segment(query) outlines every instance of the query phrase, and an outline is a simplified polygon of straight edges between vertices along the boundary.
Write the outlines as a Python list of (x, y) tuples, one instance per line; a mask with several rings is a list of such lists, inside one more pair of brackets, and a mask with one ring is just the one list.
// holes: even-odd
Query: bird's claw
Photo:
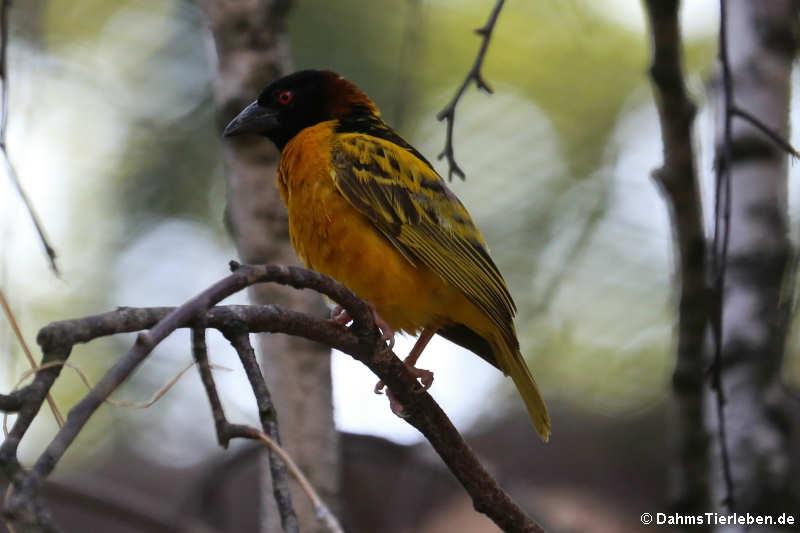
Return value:
[[(391, 350), (394, 346), (395, 340), (395, 330), (380, 316), (375, 308), (372, 304), (368, 304), (372, 312), (374, 322), (380, 330), (381, 334), (380, 341)], [(341, 305), (336, 305), (332, 311), (330, 319), (333, 322), (342, 326), (345, 326), (353, 320), (346, 310)]]
[(409, 370), (411, 370), (415, 377), (419, 381), (422, 386), (423, 390), (428, 390), (432, 386), (434, 379), (434, 372), (424, 369), (420, 369), (413, 367)]
[[(434, 372), (424, 369), (422, 369), (407, 365), (409, 371), (419, 383), (423, 390), (427, 390), (432, 386), (434, 379)], [(374, 394), (383, 394), (383, 390), (386, 386), (382, 380), (377, 382), (374, 388)]]
[(336, 305), (331, 312), (330, 320), (335, 323), (340, 325), (345, 326), (352, 320), (347, 311), (340, 305)]

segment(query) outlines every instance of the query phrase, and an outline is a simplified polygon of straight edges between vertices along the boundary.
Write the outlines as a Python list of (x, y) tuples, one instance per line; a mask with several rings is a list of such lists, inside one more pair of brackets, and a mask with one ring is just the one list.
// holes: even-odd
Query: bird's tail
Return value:
[(493, 340), (492, 344), (494, 355), (501, 370), (512, 378), (516, 387), (523, 399), (536, 430), (545, 443), (549, 440), (551, 427), (550, 420), (546, 405), (530, 372), (522, 356), (518, 347), (511, 347), (506, 339), (501, 335), (497, 335)]

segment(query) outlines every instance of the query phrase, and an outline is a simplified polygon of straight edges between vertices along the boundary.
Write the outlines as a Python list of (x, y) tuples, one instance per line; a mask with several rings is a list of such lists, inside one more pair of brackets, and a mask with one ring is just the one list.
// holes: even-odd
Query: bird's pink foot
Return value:
[[(391, 327), (380, 315), (377, 311), (374, 305), (367, 302), (373, 314), (373, 319), (375, 323), (381, 331), (381, 341), (388, 346), (389, 350), (393, 348), (394, 344), (395, 331)], [(337, 304), (332, 311), (330, 320), (340, 325), (345, 326), (353, 320), (344, 308)]]
[[(429, 389), (432, 385), (434, 380), (434, 373), (428, 370), (417, 368), (415, 365), (425, 347), (438, 329), (436, 325), (424, 329), (408, 356), (404, 360), (403, 362), (409, 371), (425, 390)], [(388, 388), (387, 393), (392, 411), (398, 416), (405, 418), (404, 410)], [(379, 381), (374, 388), (375, 394), (381, 394), (385, 386), (384, 381)]]
[[(434, 379), (434, 373), (428, 370), (415, 367), (404, 361), (409, 371), (420, 384), (425, 391), (432, 386)], [(374, 392), (380, 395), (385, 387), (384, 381), (379, 381), (374, 388)]]
[(346, 310), (340, 305), (336, 305), (332, 310), (330, 320), (340, 325), (345, 326), (352, 320)]
[[(420, 383), (423, 389), (426, 390), (433, 384), (434, 376), (433, 372), (425, 369), (421, 369), (407, 365), (412, 374)], [(392, 412), (400, 418), (405, 418), (408, 416), (399, 400), (394, 395), (387, 387), (386, 392)], [(374, 391), (377, 394), (382, 394), (382, 390), (385, 388), (385, 384), (380, 380), (376, 385)]]

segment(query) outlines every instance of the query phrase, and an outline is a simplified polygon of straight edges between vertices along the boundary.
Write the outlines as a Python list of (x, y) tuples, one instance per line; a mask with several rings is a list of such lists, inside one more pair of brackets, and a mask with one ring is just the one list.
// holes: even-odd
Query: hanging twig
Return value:
[(453, 144), (453, 130), (456, 106), (469, 85), (474, 82), (477, 88), (491, 94), (493, 91), (482, 75), (481, 70), (496, 22), (505, 0), (497, 0), (495, 5), (487, 21), (483, 27), (476, 29), (475, 33), (482, 37), (481, 46), (470, 70), (452, 99), (436, 116), (439, 121), (446, 120), (446, 140), (444, 149), (438, 156), (439, 160), (446, 158), (448, 162), (448, 177), (451, 181), (454, 173), (463, 180), (465, 176), (464, 172), (458, 165), (455, 160)]
[[(343, 533), (343, 529), (334, 515), (324, 503), (297, 465), (277, 442), (264, 433), (248, 426), (230, 423), (225, 416), (208, 363), (204, 334), (205, 328), (192, 328), (192, 351), (198, 363), (203, 383), (211, 405), (219, 443), (226, 448), (230, 439), (238, 437), (259, 440), (267, 446), (271, 456), (276, 455), (270, 461), (277, 507), (281, 516), (281, 523), (285, 533), (299, 533), (299, 526), (288, 490), (288, 484), (286, 478), (286, 468), (290, 471), (311, 502), (317, 516), (331, 533)], [(237, 351), (241, 354), (246, 350), (242, 344), (242, 339), (235, 333)], [(263, 414), (263, 397), (257, 393), (256, 397), (261, 405), (259, 411)], [(260, 370), (256, 365), (257, 372), (261, 377)]]
[[(202, 381), (211, 405), (218, 441), (223, 447), (227, 447), (230, 439), (235, 436), (247, 436), (230, 434), (234, 425), (228, 422), (220, 401), (209, 365), (205, 340), (205, 328), (192, 328), (192, 351), (199, 367)], [(276, 453), (270, 449), (270, 464), (273, 480), (274, 496), (281, 519), (282, 529), (287, 533), (299, 533), (299, 526), (296, 514), (293, 507), (288, 486), (288, 477), (285, 464), (279, 456), (272, 457)], [(256, 399), (259, 405), (259, 413), (263, 412), (264, 400), (260, 394), (256, 394)], [(256, 364), (256, 371), (260, 374), (260, 370)]]
[(293, 460), (276, 442), (263, 432), (255, 430), (250, 431), (249, 438), (254, 438), (260, 440), (286, 464), (288, 468), (310, 500), (317, 516), (322, 523), (333, 533), (345, 533), (337, 519), (317, 493), (313, 487)]
[[(249, 338), (249, 333), (242, 323), (239, 326), (221, 331), (238, 353), (256, 399), (261, 424), (264, 431), (270, 439), (279, 445), (281, 444), (277, 413), (268, 388)], [(293, 508), (286, 465), (278, 453), (270, 448), (268, 456), (272, 481), (274, 498), (281, 518), (281, 523), (284, 531), (298, 531), (299, 527), (297, 517)]]
[(768, 126), (757, 117), (745, 110), (739, 107), (732, 101), (730, 111), (731, 115), (745, 120), (758, 129), (773, 141), (779, 147), (793, 157), (798, 158), (800, 154), (784, 137)]
[(47, 239), (43, 226), (29, 198), (22, 187), (17, 174), (8, 154), (6, 138), (6, 133), (9, 111), (8, 107), (9, 89), (7, 52), (9, 37), (9, 23), (11, 0), (2, 0), (0, 7), (0, 80), (1, 85), (0, 92), (0, 151), (4, 160), (7, 174), (23, 202), (30, 216), (49, 261), (50, 266), (55, 275), (60, 275), (56, 262), (56, 252)]

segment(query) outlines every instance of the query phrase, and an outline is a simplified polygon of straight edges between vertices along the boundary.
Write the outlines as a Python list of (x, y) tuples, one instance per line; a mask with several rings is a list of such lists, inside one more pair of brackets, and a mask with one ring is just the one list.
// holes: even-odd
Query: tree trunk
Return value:
[[(780, 385), (780, 373), (788, 324), (782, 315), (781, 299), (785, 293), (791, 245), (788, 239), (787, 212), (787, 157), (784, 151), (748, 122), (734, 115), (730, 153), (730, 235), (722, 309), (723, 346), (722, 379), (735, 511), (740, 513), (777, 514), (797, 508), (790, 506), (790, 443), (785, 401)], [(727, 30), (734, 105), (748, 112), (787, 139), (791, 71), (796, 49), (795, 21), (796, 4), (789, 0), (754, 2), (750, 0), (729, 0), (728, 5)], [(727, 495), (720, 462), (719, 443), (715, 442), (712, 451), (714, 504), (720, 505)], [(717, 414), (716, 401), (711, 391), (707, 394), (709, 426), (716, 439)], [(717, 141), (718, 161), (722, 162), (723, 131), (724, 115), (720, 114)], [(716, 87), (718, 103), (723, 100), (723, 81), (719, 78)], [(738, 531), (740, 526), (728, 527), (724, 531)]]
[[(284, 445), (328, 504), (335, 506), (339, 474), (339, 448), (333, 418), (329, 349), (294, 337), (264, 336), (260, 340), (262, 367), (276, 406)], [(269, 82), (291, 70), (286, 33), (286, 17), (290, 2), (283, 0), (207, 0), (203, 3), (214, 39), (219, 72), (214, 86), (221, 126), (255, 98)], [(227, 220), (242, 260), (248, 263), (297, 263), (289, 241), (287, 215), (275, 185), (278, 153), (269, 141), (244, 137), (225, 142), (228, 192)], [(254, 303), (279, 303), (300, 311), (321, 313), (325, 307), (319, 297), (310, 292), (289, 291), (266, 287), (253, 289), (249, 296)], [(302, 531), (319, 531), (319, 526), (310, 506), (301, 492), (293, 490), (293, 499)], [(270, 507), (263, 509), (262, 532), (279, 530), (269, 486), (265, 486), (262, 501)], [(268, 479), (268, 470), (264, 468), (264, 480)]]
[[(646, 5), (652, 36), (652, 62), (650, 70), (659, 116), (664, 153), (664, 164), (652, 174), (668, 206), (676, 250), (675, 281), (678, 294), (676, 363), (672, 379), (672, 421), (674, 428), (675, 459), (671, 474), (671, 509), (680, 514), (698, 515), (708, 510), (708, 437), (704, 425), (703, 392), (705, 385), (704, 341), (706, 332), (708, 301), (706, 286), (706, 260), (703, 214), (692, 139), (695, 108), (686, 88), (683, 75), (682, 41), (678, 16), (679, 4), (677, 0), (647, 0)], [(707, 531), (708, 527), (700, 526), (697, 531)]]

